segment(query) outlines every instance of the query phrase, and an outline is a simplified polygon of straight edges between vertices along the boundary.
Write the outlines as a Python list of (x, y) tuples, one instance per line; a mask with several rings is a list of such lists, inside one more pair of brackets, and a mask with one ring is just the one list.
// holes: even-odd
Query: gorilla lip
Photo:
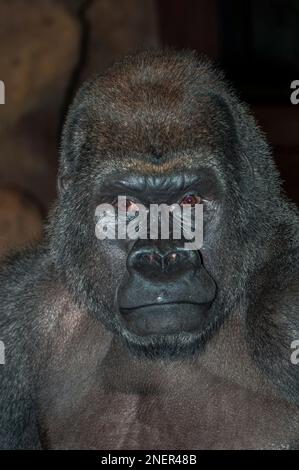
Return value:
[(124, 308), (120, 307), (120, 311), (126, 313), (130, 313), (130, 311), (137, 310), (142, 308), (153, 307), (162, 307), (168, 305), (195, 305), (200, 306), (204, 305), (211, 304), (211, 302), (207, 303), (206, 302), (200, 303), (201, 302), (183, 301), (176, 301), (174, 302), (161, 302), (146, 304), (139, 305), (130, 307), (126, 307)]
[(204, 313), (209, 309), (211, 303), (200, 303), (183, 301), (179, 302), (156, 303), (142, 305), (124, 309), (120, 308), (121, 313), (130, 330), (139, 335), (163, 334), (164, 335), (182, 332), (192, 332), (197, 331), (201, 328), (205, 317)]

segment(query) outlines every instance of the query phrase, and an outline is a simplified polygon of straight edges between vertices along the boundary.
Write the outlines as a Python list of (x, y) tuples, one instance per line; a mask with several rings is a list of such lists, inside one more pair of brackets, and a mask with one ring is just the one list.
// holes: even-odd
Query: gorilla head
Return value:
[[(51, 225), (51, 246), (62, 280), (82, 308), (86, 309), (109, 329), (124, 340), (130, 349), (137, 354), (153, 358), (186, 356), (201, 350), (229, 313), (246, 302), (247, 285), (257, 266), (269, 255), (267, 242), (274, 230), (275, 208), (283, 203), (277, 175), (264, 140), (253, 119), (224, 81), (220, 73), (208, 63), (197, 59), (193, 53), (157, 52), (132, 55), (112, 67), (104, 76), (96, 78), (82, 87), (70, 109), (63, 134), (59, 180), (59, 200)], [(199, 202), (203, 203), (203, 243), (200, 250), (185, 250), (183, 242), (176, 240), (107, 239), (99, 240), (95, 235), (95, 210), (102, 202), (114, 205), (118, 196), (126, 196), (126, 208), (129, 214), (141, 205), (148, 207), (151, 203), (172, 205)]]

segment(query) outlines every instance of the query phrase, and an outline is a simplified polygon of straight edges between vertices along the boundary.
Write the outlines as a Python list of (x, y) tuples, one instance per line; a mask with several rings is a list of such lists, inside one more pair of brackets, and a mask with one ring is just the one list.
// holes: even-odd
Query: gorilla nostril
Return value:
[(143, 261), (148, 264), (152, 264), (156, 262), (156, 256), (153, 254), (144, 254), (143, 257)]
[(178, 258), (178, 255), (175, 253), (170, 253), (172, 254), (168, 255), (167, 260), (170, 264), (174, 263), (173, 264), (177, 262)]
[(156, 259), (155, 255), (151, 254), (147, 256), (148, 260), (149, 263), (151, 264), (156, 261)]
[(150, 266), (161, 264), (161, 258), (158, 254), (152, 253), (142, 253), (138, 256), (139, 264), (140, 262), (143, 266), (150, 265), (152, 265)]
[(172, 265), (173, 265), (177, 264), (180, 260), (180, 255), (177, 253), (173, 252), (169, 254), (164, 258), (164, 261), (165, 267)]

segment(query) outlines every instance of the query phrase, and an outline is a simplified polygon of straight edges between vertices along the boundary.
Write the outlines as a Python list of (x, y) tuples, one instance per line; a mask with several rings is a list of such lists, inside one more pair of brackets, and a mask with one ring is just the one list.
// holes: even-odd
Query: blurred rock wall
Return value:
[(118, 56), (137, 48), (158, 44), (157, 21), (154, 0), (0, 0), (0, 78), (5, 84), (5, 103), (0, 106), (0, 256), (14, 248), (26, 245), (32, 240), (42, 238), (42, 222), (56, 195), (56, 178), (59, 138), (62, 122), (68, 105), (81, 82), (92, 73), (101, 72)]

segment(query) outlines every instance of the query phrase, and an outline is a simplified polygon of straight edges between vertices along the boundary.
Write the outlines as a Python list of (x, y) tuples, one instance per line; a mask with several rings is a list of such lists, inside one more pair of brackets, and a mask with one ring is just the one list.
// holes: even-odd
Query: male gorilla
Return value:
[[(0, 418), (0, 442), (2, 448), (188, 449), (258, 448), (285, 449), (298, 447), (299, 438), (299, 367), (291, 360), (293, 340), (299, 340), (299, 221), (297, 209), (285, 198), (267, 143), (251, 115), (224, 81), (221, 73), (189, 52), (156, 51), (131, 55), (82, 87), (69, 111), (62, 138), (58, 202), (50, 218), (46, 240), (42, 246), (13, 256), (4, 263), (1, 273), (1, 319), (0, 338), (5, 344), (5, 365), (1, 365)], [(95, 236), (95, 209), (102, 202), (114, 204), (119, 195), (126, 195), (128, 212), (140, 204), (202, 202), (204, 218), (203, 244), (201, 250), (186, 250), (179, 240), (99, 239)]]

